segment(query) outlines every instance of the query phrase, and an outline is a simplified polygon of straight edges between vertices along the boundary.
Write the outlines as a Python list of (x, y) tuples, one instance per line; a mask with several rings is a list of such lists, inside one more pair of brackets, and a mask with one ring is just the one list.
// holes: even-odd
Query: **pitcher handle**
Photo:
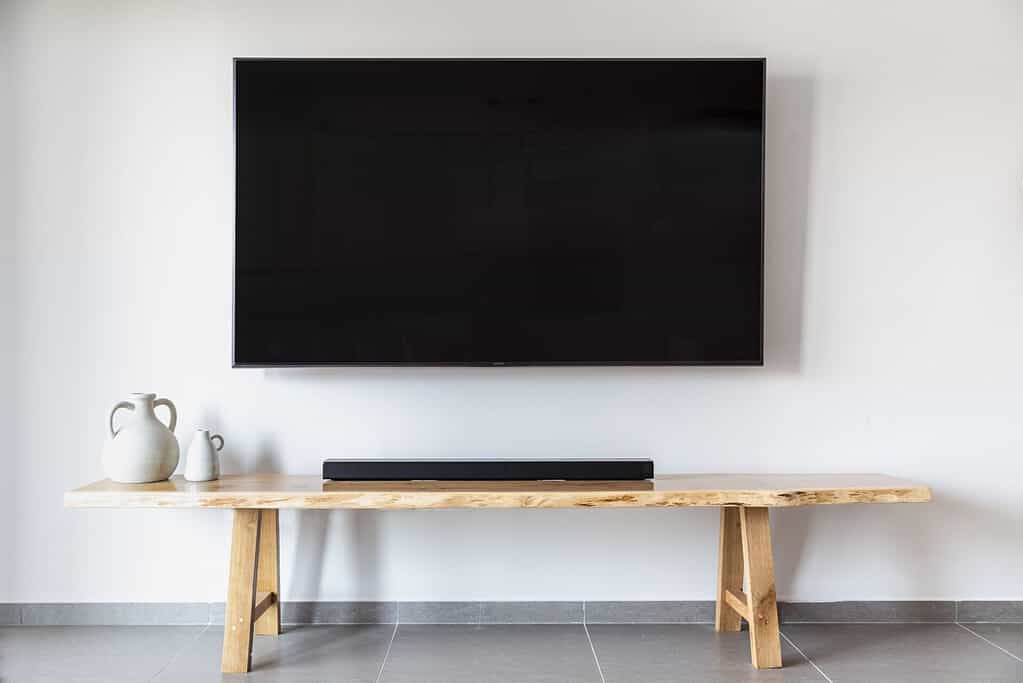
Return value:
[(173, 403), (168, 398), (158, 398), (153, 403), (154, 408), (162, 405), (167, 407), (169, 412), (170, 418), (168, 426), (169, 431), (174, 432), (176, 425), (177, 418), (176, 409)]
[(215, 440), (219, 440), (220, 444), (219, 446), (215, 446), (216, 451), (221, 451), (224, 446), (224, 440), (222, 436), (218, 434), (215, 434), (210, 437), (211, 444)]
[(114, 418), (115, 414), (118, 410), (123, 408), (125, 409), (134, 410), (134, 405), (126, 401), (121, 401), (113, 407), (110, 413), (108, 422), (111, 438), (114, 438), (119, 433), (120, 429), (114, 429)]

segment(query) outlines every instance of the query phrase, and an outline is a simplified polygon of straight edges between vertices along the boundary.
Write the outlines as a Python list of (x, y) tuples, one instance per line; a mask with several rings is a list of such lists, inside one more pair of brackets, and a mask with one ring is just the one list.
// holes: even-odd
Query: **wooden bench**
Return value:
[(649, 507), (720, 507), (721, 511), (716, 626), (719, 631), (740, 631), (742, 618), (749, 624), (752, 664), (756, 669), (782, 666), (768, 508), (829, 504), (925, 502), (932, 498), (928, 487), (879, 474), (779, 475), (668, 475), (647, 482), (330, 482), (315, 476), (263, 475), (230, 475), (213, 482), (189, 483), (178, 477), (152, 484), (119, 484), (104, 480), (65, 493), (66, 508), (214, 508), (234, 510), (222, 664), (223, 672), (248, 672), (251, 666), (252, 636), (280, 634), (278, 509), (566, 508)]

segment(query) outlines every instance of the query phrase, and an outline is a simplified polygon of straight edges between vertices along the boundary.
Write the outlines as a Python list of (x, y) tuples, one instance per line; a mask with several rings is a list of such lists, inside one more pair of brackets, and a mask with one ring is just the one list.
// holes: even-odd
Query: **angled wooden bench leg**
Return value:
[(226, 605), (222, 662), (222, 673), (243, 673), (249, 671), (251, 664), (251, 650), (253, 634), (254, 611), (256, 600), (257, 565), (260, 542), (261, 511), (253, 509), (235, 509), (234, 514), (229, 573), (228, 593)]
[(750, 633), (752, 664), (756, 669), (782, 667), (779, 626), (768, 507), (741, 507), (739, 511), (745, 575), (748, 583), (747, 610)]
[(730, 603), (729, 592), (734, 596), (741, 596), (743, 579), (743, 558), (740, 513), (739, 507), (721, 507), (720, 514), (719, 563), (715, 621), (715, 630), (722, 632), (736, 632), (741, 630), (741, 616)]
[[(719, 548), (719, 566), (715, 626), (717, 631), (740, 631), (742, 618), (749, 622), (752, 665), (756, 668), (781, 668), (780, 638), (768, 512), (767, 508), (745, 507), (722, 507)], [(748, 594), (743, 591), (743, 576), (747, 582)]]
[(263, 613), (256, 618), (254, 629), (257, 635), (280, 635), (279, 545), (278, 509), (265, 509), (260, 512), (261, 517), (258, 559), (257, 586), (257, 595), (261, 600), (265, 594), (269, 602)]

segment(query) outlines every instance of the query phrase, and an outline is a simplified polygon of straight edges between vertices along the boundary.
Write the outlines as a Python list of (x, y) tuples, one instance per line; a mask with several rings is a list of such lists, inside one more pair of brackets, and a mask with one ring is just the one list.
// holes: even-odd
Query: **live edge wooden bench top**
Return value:
[(248, 509), (332, 509), (519, 508), (632, 507), (694, 507), (725, 506), (786, 507), (822, 504), (927, 502), (932, 498), (928, 486), (880, 474), (713, 474), (667, 475), (648, 481), (598, 481), (594, 482), (526, 481), (446, 482), (436, 481), (332, 482), (313, 475), (254, 474), (250, 475), (226, 475), (215, 481), (192, 484), (179, 477), (148, 484), (119, 484), (105, 479), (65, 493), (65, 507), (85, 508), (136, 507)]

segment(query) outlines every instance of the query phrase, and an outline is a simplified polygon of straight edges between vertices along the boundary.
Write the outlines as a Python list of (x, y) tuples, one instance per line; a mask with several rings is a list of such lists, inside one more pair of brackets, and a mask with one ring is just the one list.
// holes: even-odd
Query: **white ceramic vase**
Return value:
[[(109, 423), (110, 438), (104, 448), (102, 458), (103, 468), (108, 478), (119, 483), (141, 483), (165, 480), (169, 478), (178, 464), (180, 452), (177, 439), (172, 433), (176, 425), (176, 408), (170, 400), (165, 398), (157, 399), (155, 394), (133, 393), (128, 400), (117, 403), (110, 412)], [(121, 409), (131, 410), (130, 416), (118, 430), (114, 428), (114, 415)], [(170, 414), (169, 425), (165, 426), (155, 415), (156, 406), (166, 406)]]
[[(211, 435), (209, 430), (200, 428), (196, 430), (195, 434), (187, 452), (184, 476), (186, 480), (196, 482), (211, 481), (219, 478), (220, 471), (219, 452), (224, 446), (224, 438), (218, 434)], [(214, 441), (219, 441), (219, 445), (215, 445)]]

